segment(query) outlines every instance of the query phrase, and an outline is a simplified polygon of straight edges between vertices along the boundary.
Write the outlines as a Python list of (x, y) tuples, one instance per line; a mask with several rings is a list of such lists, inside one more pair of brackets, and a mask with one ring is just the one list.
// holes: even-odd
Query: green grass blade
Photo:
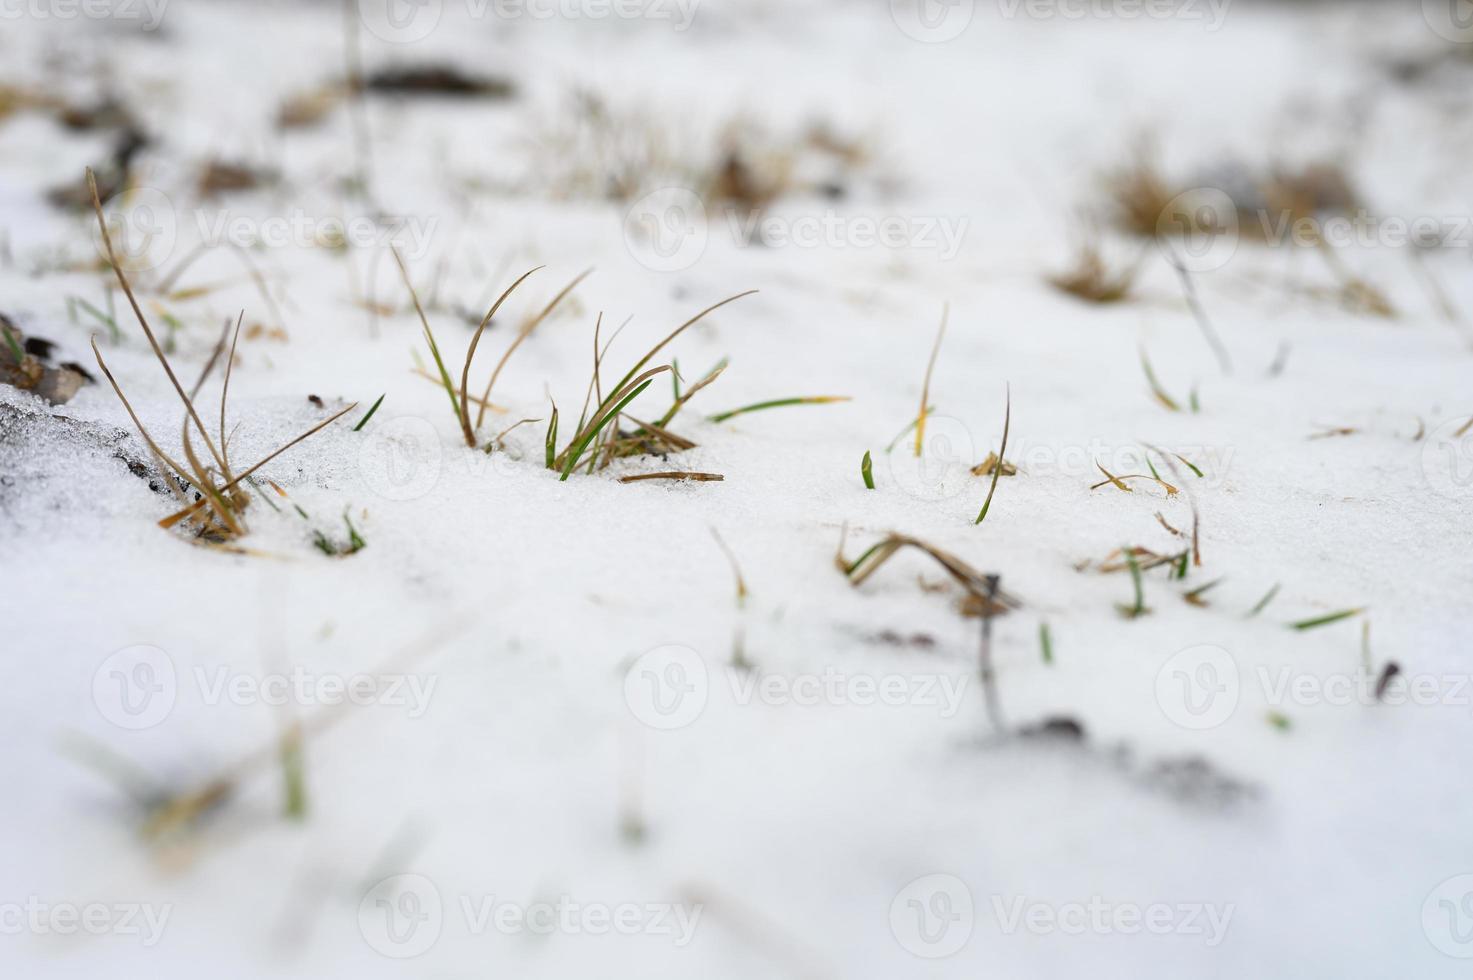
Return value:
[(1007, 395), (1005, 414), (1005, 422), (1001, 445), (998, 454), (997, 464), (994, 468), (988, 493), (980, 512), (974, 523), (979, 526), (985, 519), (989, 511), (1001, 473), (1005, 467), (1005, 455), (1010, 427), (1010, 386)]
[(875, 491), (876, 487), (873, 477), (873, 466), (871, 453), (867, 450), (862, 458), (861, 471), (862, 478), (867, 489)]
[(560, 478), (560, 482), (567, 480), (587, 447), (610, 422), (618, 417), (622, 410), (649, 387), (652, 382), (652, 378), (640, 384), (617, 404), (611, 411), (606, 412), (598, 422), (570, 452)]
[(361, 431), (378, 409), (386, 396), (386, 393), (380, 395), (360, 421), (354, 426), (352, 431)]
[(761, 402), (709, 416), (709, 420), (716, 423), (723, 422), (739, 415), (776, 408), (803, 405), (831, 404), (850, 401), (850, 396), (809, 396), (778, 399)]
[(1289, 624), (1290, 628), (1301, 631), (1312, 629), (1331, 624), (1353, 617), (1364, 611), (1364, 607), (1344, 610), (1321, 616), (1299, 621)]

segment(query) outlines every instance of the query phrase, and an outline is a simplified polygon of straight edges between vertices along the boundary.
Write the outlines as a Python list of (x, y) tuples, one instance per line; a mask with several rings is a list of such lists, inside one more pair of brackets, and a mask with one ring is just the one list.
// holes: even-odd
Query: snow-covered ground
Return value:
[[(0, 85), (81, 105), (114, 95), (152, 140), (134, 161), (132, 192), (110, 202), (144, 306), (186, 387), (204, 367), (225, 323), (246, 310), (228, 400), (231, 462), (249, 464), (353, 401), (356, 410), (264, 466), (237, 552), (203, 547), (156, 524), (179, 506), (128, 468), (149, 454), (87, 347), (90, 335), (148, 429), (177, 457), (183, 408), (100, 257), (95, 218), (51, 206), (45, 193), (105, 161), (116, 131), (68, 131), (46, 105), (0, 117), (0, 313), (98, 378), (59, 407), (0, 385), (0, 537), (6, 637), (0, 691), (5, 806), (0, 831), (0, 961), (10, 976), (681, 977), (1454, 977), (1473, 959), (1473, 781), (1468, 780), (1472, 464), (1469, 60), (1439, 5), (820, 0), (359, 4), (175, 0), (114, 11), (39, 1), (1, 5)], [(1163, 256), (1109, 227), (1102, 175), (1128, 161), (1145, 132), (1177, 185), (1204, 186), (1212, 173), (1339, 163), (1379, 221), (1334, 255), (1395, 305), (1394, 319), (1347, 310), (1319, 250), (1228, 235), (1186, 261), (1234, 370), (1223, 372)], [(691, 386), (723, 357), (730, 367), (670, 425), (696, 448), (560, 479), (541, 464), (551, 398), (571, 438), (602, 313), (604, 391), (662, 337), (705, 307), (751, 288), (659, 352)], [(477, 319), (517, 274), (542, 264), (482, 336), (469, 387), (478, 393), (524, 321), (583, 269), (595, 270), (508, 361), (479, 441), (529, 417), (492, 455), (465, 446), (432, 361), (387, 244), (402, 252), (456, 381)], [(366, 97), (297, 130), (277, 127), (280, 105), (350, 72), (345, 22), (359, 41), (363, 71), (430, 63), (515, 83), (504, 98)], [(998, 715), (989, 715), (978, 669), (981, 626), (940, 564), (907, 550), (855, 588), (833, 560), (846, 524), (848, 558), (896, 530), (997, 576), (1018, 607), (991, 620)], [(751, 244), (743, 215), (695, 208), (736, 124), (749, 143), (797, 157)], [(1097, 233), (1112, 264), (1145, 261), (1128, 302), (1087, 305), (1047, 283)], [(1130, 617), (1132, 575), (1098, 567), (1122, 545), (1181, 553), (1197, 513), (1201, 565), (1143, 572), (1144, 615)], [(265, 188), (202, 198), (197, 177), (212, 159), (275, 171)], [(306, 816), (287, 818), (279, 739), (303, 721)], [(922, 459), (896, 434), (915, 418), (942, 307), (949, 307)], [(973, 524), (992, 479), (967, 472), (999, 447), (1009, 398), (1008, 462), (984, 523)], [(220, 780), (229, 794), (157, 833), (161, 812)], [(800, 394), (853, 399), (708, 420), (718, 411)], [(723, 483), (620, 482), (619, 477), (673, 470), (721, 473)], [(663, 374), (628, 414), (657, 420), (673, 397)], [(1183, 455), (1151, 457), (1164, 482), (1092, 485), (1142, 470), (1144, 444)], [(1441, 227), (1447, 247), (1414, 250), (1394, 222)], [(617, 201), (601, 190), (629, 154), (638, 186)], [(198, 398), (207, 429), (218, 435), (219, 373)], [(204, 239), (216, 245), (165, 291), (154, 288)], [(347, 544), (346, 513), (367, 547), (329, 557), (313, 536)], [(269, 305), (229, 241), (241, 242), (268, 285)], [(1141, 351), (1180, 411), (1151, 397)], [(1289, 626), (1354, 608), (1359, 614), (1309, 630)], [(742, 608), (716, 530), (749, 591)]]

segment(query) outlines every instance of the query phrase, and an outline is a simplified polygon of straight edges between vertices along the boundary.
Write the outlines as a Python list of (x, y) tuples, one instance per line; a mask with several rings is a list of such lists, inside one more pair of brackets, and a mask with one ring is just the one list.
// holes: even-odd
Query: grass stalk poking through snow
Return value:
[(931, 380), (945, 333), (949, 316), (949, 304), (943, 304), (943, 313), (924, 378), (919, 411), (915, 427), (914, 455), (918, 458), (923, 454), (926, 423), (929, 412), (928, 405)]
[(988, 514), (1000, 475), (1005, 467), (1002, 462), (1005, 457), (1010, 426), (1010, 385), (1007, 389), (1005, 411), (1005, 422), (1001, 445), (997, 455), (999, 461), (998, 465), (994, 467), (990, 487), (979, 514), (974, 523), (979, 526)]

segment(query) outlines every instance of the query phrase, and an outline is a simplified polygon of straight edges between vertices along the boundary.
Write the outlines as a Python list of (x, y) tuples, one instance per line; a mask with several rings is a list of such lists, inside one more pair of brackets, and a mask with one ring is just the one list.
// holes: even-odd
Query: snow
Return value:
[[(480, 20), (453, 2), (427, 39), (397, 46), (364, 34), (366, 64), (439, 60), (516, 80), (515, 101), (369, 100), (374, 195), (381, 210), (429, 231), (406, 257), (422, 295), (441, 278), (431, 323), (457, 379), (475, 316), (514, 275), (544, 263), (482, 340), (471, 382), (478, 392), (518, 323), (586, 267), (597, 271), (508, 363), (483, 438), (559, 404), (566, 441), (590, 372), (593, 322), (629, 323), (605, 361), (605, 384), (699, 309), (752, 287), (670, 346), (688, 384), (727, 355), (732, 365), (673, 426), (699, 448), (563, 481), (540, 466), (544, 424), (521, 426), (494, 455), (465, 448), (443, 392), (411, 371), (429, 356), (392, 262), (369, 242), (341, 254), (300, 241), (252, 251), (281, 307), (287, 339), (243, 338), (230, 389), (231, 460), (250, 463), (351, 401), (360, 408), (260, 471), (290, 496), (251, 504), (245, 556), (197, 548), (154, 523), (176, 509), (114, 455), (147, 453), (105, 381), (57, 408), (0, 388), (0, 529), (8, 626), (0, 699), (7, 805), (0, 842), (0, 943), (14, 976), (690, 976), (1460, 976), (1472, 789), (1461, 763), (1469, 716), (1469, 487), (1458, 467), (1470, 351), (1457, 325), (1443, 321), (1402, 247), (1350, 248), (1344, 258), (1402, 310), (1384, 321), (1272, 285), (1285, 277), (1330, 284), (1316, 256), (1249, 245), (1195, 279), (1237, 370), (1220, 372), (1163, 260), (1151, 257), (1133, 303), (1091, 308), (1050, 289), (1100, 200), (1096, 174), (1124, 161), (1141, 130), (1155, 132), (1171, 173), (1331, 158), (1348, 166), (1377, 214), (1453, 220), (1466, 213), (1468, 128), (1445, 89), (1394, 85), (1381, 61), (1440, 43), (1413, 8), (1232, 4), (1216, 32), (1196, 20), (1033, 20), (984, 3), (958, 39), (916, 43), (879, 2), (701, 2), (686, 32), (658, 20)], [(167, 233), (149, 259), (170, 268), (223, 213), (250, 226), (292, 214), (313, 227), (365, 213), (339, 186), (354, 164), (347, 109), (298, 134), (273, 127), (282, 99), (342, 74), (342, 12), (336, 4), (174, 2), (156, 33), (28, 15), (0, 36), (0, 83), (118, 94), (160, 140), (141, 160)], [(744, 247), (714, 218), (698, 262), (662, 272), (625, 232), (627, 204), (556, 194), (537, 140), (575, 85), (669, 123), (671, 140), (704, 158), (725, 121), (744, 114), (781, 138), (822, 117), (838, 131), (878, 133), (880, 157), (845, 200), (781, 197), (770, 216), (841, 222), (837, 244)], [(0, 123), (1, 311), (86, 366), (94, 320), (68, 318), (69, 295), (106, 308), (91, 218), (50, 208), (43, 192), (101, 158), (109, 142), (25, 111)], [(275, 756), (245, 769), (230, 799), (164, 855), (140, 840), (141, 811), (82, 755), (104, 745), (166, 791), (191, 791), (273, 743), (286, 719), (332, 716), (305, 744), (309, 818), (285, 821)], [(977, 683), (978, 621), (960, 617), (941, 568), (907, 551), (856, 590), (833, 565), (844, 527), (850, 558), (891, 530), (917, 536), (1000, 578), (1023, 606), (992, 623), (999, 698), (1009, 730), (1068, 716), (1088, 730), (1085, 743), (997, 735)], [(178, 304), (175, 368), (192, 381), (230, 318), (275, 325), (230, 249), (213, 250), (180, 283), (225, 287)], [(997, 448), (1011, 397), (1010, 462), (984, 525), (972, 524), (989, 483), (954, 466), (940, 481), (891, 439), (913, 418), (943, 302), (951, 319), (932, 382), (931, 452), (975, 463)], [(145, 424), (170, 448), (179, 445), (178, 400), (119, 296), (120, 338), (97, 343)], [(1145, 617), (1123, 618), (1130, 576), (1077, 569), (1126, 544), (1180, 550), (1154, 515), (1188, 528), (1199, 508), (1202, 562), (1182, 584), (1148, 571)], [(26, 903), (136, 905), (167, 916), (156, 942), (116, 927), (94, 937), (17, 924)], [(1173, 670), (1225, 657), (1241, 682), (1235, 711), (1202, 730), (1172, 697)], [(1403, 705), (1275, 694), (1277, 681), (1361, 683), (1363, 621), (1375, 668), (1395, 660)], [(965, 228), (957, 253), (855, 244), (856, 221), (899, 215)], [(1089, 489), (1146, 442), (1202, 465), (1173, 498), (1147, 483)], [(158, 723), (131, 729), (108, 679), (143, 662), (175, 679)], [(202, 203), (192, 187), (197, 166), (216, 156), (279, 169), (277, 187)], [(705, 710), (678, 729), (642, 698), (650, 678), (705, 679)], [(382, 927), (408, 893), (441, 901), (414, 960)], [(337, 682), (386, 674), (409, 679), (382, 702), (319, 715)], [(496, 919), (489, 900), (578, 905), (546, 935)], [(785, 395), (849, 395), (853, 401), (703, 421), (706, 413)], [(972, 900), (950, 956), (915, 932), (916, 911), (957, 912)], [(1460, 309), (1473, 310), (1464, 254), (1424, 256)], [(1148, 395), (1140, 348), (1173, 398), (1197, 388), (1202, 411), (1169, 413)], [(720, 472), (724, 483), (618, 483), (617, 476), (668, 469)], [(313, 530), (345, 541), (347, 511), (368, 546), (334, 559), (312, 547)], [(741, 611), (713, 527), (734, 551), (751, 595)], [(623, 906), (641, 915), (635, 935), (589, 924)], [(1364, 616), (1303, 632), (1285, 624), (1361, 606)], [(1204, 759), (1206, 784), (1163, 777), (1161, 765)], [(296, 678), (289, 709), (262, 702), (258, 685)], [(670, 400), (664, 375), (631, 412), (656, 417)], [(1170, 910), (1166, 935), (1127, 925), (1156, 905)], [(728, 666), (739, 629), (754, 674)], [(354, 303), (371, 276), (381, 317)], [(381, 392), (385, 403), (361, 433), (350, 427)], [(876, 492), (859, 481), (864, 451), (874, 453)], [(1199, 609), (1182, 594), (1221, 577)], [(1040, 657), (1039, 624), (1051, 629), (1054, 663)], [(213, 428), (219, 379), (200, 398)], [(1127, 911), (1096, 930), (1098, 907)]]

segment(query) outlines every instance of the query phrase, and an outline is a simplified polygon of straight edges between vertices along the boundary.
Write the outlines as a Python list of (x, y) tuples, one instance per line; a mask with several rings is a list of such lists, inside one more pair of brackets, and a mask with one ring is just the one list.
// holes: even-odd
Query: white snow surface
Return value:
[[(439, 61), (516, 80), (513, 100), (368, 99), (374, 199), (381, 211), (433, 223), (410, 266), (454, 376), (487, 301), (524, 269), (544, 264), (482, 338), (470, 387), (478, 392), (520, 322), (585, 267), (596, 271), (509, 361), (482, 438), (559, 404), (566, 441), (590, 374), (594, 319), (625, 328), (604, 363), (605, 385), (694, 312), (750, 288), (667, 348), (688, 384), (725, 356), (731, 366), (672, 426), (699, 447), (562, 481), (541, 466), (544, 423), (522, 425), (494, 455), (465, 447), (443, 391), (412, 372), (429, 354), (391, 261), (373, 248), (255, 248), (287, 335), (242, 339), (230, 385), (231, 459), (251, 462), (351, 401), (360, 408), (262, 469), (290, 498), (251, 504), (245, 556), (200, 548), (155, 523), (176, 508), (113, 454), (147, 455), (121, 403), (104, 381), (57, 408), (0, 387), (0, 539), (7, 627), (0, 704), (5, 800), (0, 847), (0, 958), (9, 977), (125, 977), (1449, 977), (1465, 975), (1466, 875), (1472, 874), (1468, 599), (1473, 580), (1466, 451), (1471, 355), (1464, 333), (1440, 315), (1405, 247), (1347, 248), (1343, 259), (1396, 302), (1398, 319), (1366, 317), (1275, 283), (1333, 283), (1313, 252), (1242, 244), (1227, 264), (1194, 279), (1235, 367), (1221, 372), (1165, 262), (1150, 253), (1134, 302), (1089, 307), (1050, 288), (1101, 201), (1098, 178), (1152, 131), (1168, 171), (1189, 174), (1220, 162), (1341, 162), (1378, 215), (1458, 217), (1469, 201), (1467, 90), (1395, 84), (1383, 62), (1443, 44), (1414, 6), (1231, 5), (1218, 31), (1194, 20), (1036, 19), (981, 2), (960, 38), (924, 44), (904, 34), (886, 2), (703, 0), (686, 32), (658, 20), (496, 19), (448, 1), (431, 36), (406, 46), (363, 35), (366, 66)], [(0, 83), (123, 98), (156, 139), (139, 164), (172, 232), (149, 257), (172, 267), (216, 218), (353, 217), (366, 207), (339, 187), (354, 163), (347, 109), (300, 133), (274, 128), (282, 99), (343, 74), (343, 14), (338, 4), (172, 2), (158, 32), (25, 15), (0, 34)], [(881, 159), (838, 201), (800, 193), (777, 200), (772, 216), (916, 217), (966, 223), (959, 250), (739, 245), (715, 216), (700, 260), (675, 272), (649, 268), (624, 233), (627, 203), (554, 195), (532, 146), (576, 86), (660, 119), (709, 158), (722, 121), (740, 114), (787, 134), (814, 120), (877, 136)], [(23, 111), (0, 123), (0, 311), (89, 367), (91, 334), (150, 431), (177, 452), (182, 407), (119, 295), (116, 339), (67, 299), (105, 306), (93, 219), (52, 209), (43, 193), (102, 158), (108, 141)], [(209, 694), (218, 676), (255, 680), (296, 669), (329, 679), (390, 670), (431, 686), (424, 703), (355, 706), (306, 741), (307, 819), (283, 819), (283, 772), (269, 752), (286, 719), (321, 709)], [(998, 733), (977, 682), (979, 631), (938, 565), (907, 551), (855, 589), (833, 563), (843, 527), (850, 558), (891, 530), (919, 537), (992, 574), (1021, 605), (993, 622), (992, 652), (1006, 731), (1067, 716), (1086, 728), (1083, 743)], [(180, 317), (172, 361), (187, 385), (231, 318), (274, 319), (228, 248), (206, 255), (180, 285), (224, 284), (203, 296), (144, 304)], [(194, 790), (266, 748), (222, 803), (164, 852), (142, 839), (143, 813), (106, 768), (79, 761), (106, 749), (167, 792)], [(694, 931), (501, 928), (477, 915), (496, 904), (680, 905)], [(918, 693), (905, 704), (738, 702), (744, 683), (829, 676), (957, 688), (954, 712)], [(644, 653), (685, 647), (709, 685), (703, 713), (665, 731), (637, 716)], [(141, 645), (163, 650), (177, 689), (165, 718), (132, 731), (107, 701), (116, 652)], [(1181, 650), (1222, 649), (1239, 688), (1232, 715), (1201, 729), (1170, 700)], [(1361, 679), (1365, 622), (1373, 668), (1398, 663), (1397, 692), (1438, 684), (1432, 703), (1340, 703), (1276, 693), (1262, 678)], [(1182, 582), (1145, 572), (1146, 616), (1124, 618), (1131, 578), (1084, 568), (1125, 544), (1173, 552), (1199, 510), (1201, 563)], [(168, 910), (159, 940), (11, 925), (35, 902)], [(1182, 452), (1205, 473), (1161, 473), (1183, 490), (1090, 488), (1144, 442)], [(279, 169), (272, 189), (198, 201), (195, 169), (216, 156)], [(943, 303), (951, 318), (931, 384), (933, 466), (888, 443), (914, 415)], [(376, 926), (428, 886), (441, 901), (433, 943), (411, 959)], [(1013, 476), (1001, 479), (985, 523), (972, 524), (989, 483), (943, 461), (996, 451), (1010, 397)], [(1423, 257), (1457, 306), (1473, 315), (1466, 243)], [(1240, 792), (1229, 802), (1160, 776), (1158, 766), (1193, 759)], [(788, 395), (849, 395), (853, 401), (706, 420), (715, 411)], [(1174, 915), (1168, 931), (1070, 917), (1090, 905)], [(335, 559), (312, 547), (313, 528), (342, 539), (347, 510), (368, 547)], [(617, 476), (673, 469), (721, 472), (724, 483), (619, 483)], [(1170, 412), (1151, 398), (1139, 364), (1143, 348), (1167, 392), (1201, 410)], [(741, 611), (714, 528), (732, 549), (751, 594)], [(960, 947), (943, 956), (911, 927), (929, 916)], [(661, 376), (630, 413), (657, 418), (671, 397)], [(1362, 606), (1362, 616), (1303, 632), (1286, 624)], [(376, 321), (354, 298), (369, 275), (385, 311)], [(1139, 247), (1105, 232), (1109, 254), (1128, 262)], [(213, 433), (219, 377), (199, 399)], [(879, 489), (864, 489), (858, 463), (868, 449)], [(729, 666), (739, 629), (752, 673)], [(350, 427), (382, 392), (384, 404), (362, 432)], [(1182, 595), (1219, 578), (1199, 608)], [(1214, 937), (1204, 907), (1231, 917)]]

